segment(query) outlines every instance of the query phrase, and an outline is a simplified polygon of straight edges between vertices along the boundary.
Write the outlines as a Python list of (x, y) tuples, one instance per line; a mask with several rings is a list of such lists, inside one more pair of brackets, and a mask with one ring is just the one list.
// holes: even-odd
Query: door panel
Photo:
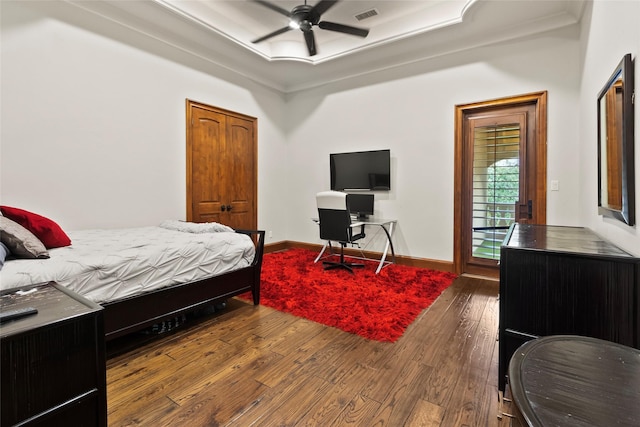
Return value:
[(191, 144), (193, 161), (192, 172), (192, 203), (195, 222), (203, 222), (205, 215), (210, 222), (212, 216), (219, 218), (223, 201), (223, 193), (224, 187), (221, 183), (222, 151), (225, 139), (224, 132), (225, 116), (198, 108), (193, 108), (193, 117), (192, 134), (195, 143)]
[(491, 267), (496, 267), (499, 259), (500, 247), (509, 227), (517, 218), (517, 208), (521, 203), (521, 199), (527, 200), (526, 190), (521, 189), (526, 179), (526, 161), (524, 150), (527, 120), (527, 112), (518, 113), (495, 113), (488, 116), (468, 117), (467, 149), (471, 164), (470, 179), (470, 222), (471, 232), (470, 241), (465, 243), (465, 263)]
[(187, 100), (187, 220), (197, 222), (218, 222), (235, 228), (252, 229), (257, 228), (257, 214), (255, 201), (257, 196), (256, 127), (256, 119)]
[(247, 152), (251, 152), (253, 144), (253, 126), (250, 121), (235, 117), (229, 117), (228, 123), (229, 139), (230, 143), (226, 148), (225, 152), (227, 156), (228, 172), (226, 171), (227, 185), (230, 190), (228, 194), (228, 199), (232, 209), (228, 214), (232, 217), (231, 221), (239, 228), (250, 228), (252, 223), (252, 214), (254, 207), (252, 184), (257, 179), (254, 175), (256, 170), (253, 157), (247, 156)]

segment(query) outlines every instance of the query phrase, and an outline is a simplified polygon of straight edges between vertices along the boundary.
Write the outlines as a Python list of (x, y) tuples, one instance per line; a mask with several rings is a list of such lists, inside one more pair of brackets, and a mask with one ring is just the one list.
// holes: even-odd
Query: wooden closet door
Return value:
[[(220, 179), (224, 183), (227, 206), (226, 212), (228, 224), (235, 228), (256, 229), (257, 224), (255, 220), (256, 188), (256, 157), (254, 151), (255, 142), (254, 121), (239, 117), (227, 116), (226, 129), (226, 146), (224, 147), (225, 167), (221, 172), (222, 175)], [(232, 209), (228, 210), (229, 205)]]
[(257, 166), (256, 119), (187, 100), (187, 220), (197, 222), (218, 222), (236, 228), (253, 229), (257, 228)]

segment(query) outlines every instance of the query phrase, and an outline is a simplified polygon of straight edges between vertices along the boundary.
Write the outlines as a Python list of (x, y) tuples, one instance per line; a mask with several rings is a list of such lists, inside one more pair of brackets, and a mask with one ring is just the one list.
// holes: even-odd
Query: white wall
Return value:
[[(0, 202), (36, 211), (57, 220), (65, 229), (150, 225), (167, 218), (185, 218), (185, 97), (258, 117), (259, 157), (259, 227), (273, 232), (272, 241), (289, 240), (319, 243), (317, 229), (309, 219), (316, 214), (314, 195), (329, 186), (329, 152), (384, 148), (392, 149), (393, 191), (378, 194), (378, 214), (398, 218), (397, 251), (403, 255), (449, 261), (453, 259), (453, 125), (455, 105), (544, 90), (548, 90), (548, 179), (560, 182), (560, 191), (548, 193), (548, 224), (591, 225), (629, 250), (638, 247), (637, 231), (602, 219), (595, 214), (595, 95), (624, 52), (638, 53), (638, 3), (628, 2), (613, 7), (596, 2), (581, 42), (577, 28), (564, 29), (533, 38), (463, 52), (294, 94), (287, 98), (222, 70), (151, 42), (132, 32), (79, 14), (59, 14), (37, 2), (1, 2), (1, 117)], [(607, 53), (604, 46), (619, 38), (622, 30), (625, 41), (619, 52)], [(635, 28), (625, 32), (611, 19), (616, 15)]]
[(293, 240), (319, 242), (317, 230), (308, 218), (315, 213), (315, 192), (329, 188), (329, 152), (390, 148), (392, 157), (392, 192), (376, 193), (378, 214), (385, 217), (399, 218), (396, 251), (408, 256), (449, 261), (453, 260), (454, 146), (454, 109), (456, 105), (546, 90), (548, 94), (548, 180), (559, 180), (560, 191), (548, 193), (548, 224), (576, 225), (579, 217), (579, 162), (575, 153), (579, 149), (578, 130), (579, 48), (578, 27), (542, 35), (532, 40), (516, 41), (460, 53), (351, 81), (296, 94), (288, 103), (290, 122), (295, 125), (288, 130), (291, 188), (289, 202), (293, 212), (303, 213), (290, 218), (289, 238)]
[(20, 207), (40, 213), (57, 221), (65, 229), (104, 228), (152, 225), (169, 218), (185, 219), (186, 193), (185, 102), (186, 98), (258, 117), (259, 149), (259, 225), (267, 224), (274, 233), (273, 240), (285, 240), (286, 222), (277, 211), (264, 208), (266, 200), (275, 199), (286, 182), (280, 166), (286, 148), (281, 123), (284, 103), (284, 97), (247, 82), (236, 84), (211, 76), (206, 64), (195, 63), (190, 68), (168, 59), (172, 52), (162, 52), (165, 57), (120, 42), (117, 38), (128, 38), (137, 44), (136, 35), (122, 28), (99, 29), (101, 24), (89, 16), (62, 18), (52, 17), (59, 9), (51, 11), (47, 4), (2, 2), (2, 71), (1, 204)]
[(633, 0), (624, 1), (596, 1), (589, 5), (582, 23), (582, 38), (581, 49), (583, 61), (580, 92), (580, 126), (579, 130), (580, 150), (578, 154), (581, 166), (580, 172), (581, 190), (581, 222), (628, 251), (640, 256), (640, 232), (638, 226), (630, 227), (619, 221), (599, 216), (597, 210), (597, 119), (596, 100), (598, 94), (624, 55), (631, 52), (635, 67), (635, 91), (636, 95), (635, 110), (635, 177), (636, 223), (640, 222), (640, 109), (637, 102), (640, 85), (640, 64), (637, 59), (640, 48), (640, 2)]

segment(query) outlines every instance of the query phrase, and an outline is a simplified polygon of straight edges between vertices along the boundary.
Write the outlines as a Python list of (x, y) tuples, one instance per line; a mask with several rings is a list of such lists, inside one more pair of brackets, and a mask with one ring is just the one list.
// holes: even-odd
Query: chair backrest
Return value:
[(350, 242), (351, 234), (351, 218), (347, 208), (346, 193), (335, 191), (325, 191), (317, 194), (316, 198), (319, 218), (320, 238), (324, 240), (330, 240), (338, 242)]

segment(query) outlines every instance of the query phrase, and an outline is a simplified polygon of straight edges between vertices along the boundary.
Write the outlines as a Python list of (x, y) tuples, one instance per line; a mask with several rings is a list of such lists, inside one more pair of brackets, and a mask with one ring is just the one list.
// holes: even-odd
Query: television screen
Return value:
[(390, 150), (384, 150), (341, 153), (336, 153), (330, 154), (330, 167), (331, 189), (338, 191), (369, 190), (386, 191), (390, 191)]

